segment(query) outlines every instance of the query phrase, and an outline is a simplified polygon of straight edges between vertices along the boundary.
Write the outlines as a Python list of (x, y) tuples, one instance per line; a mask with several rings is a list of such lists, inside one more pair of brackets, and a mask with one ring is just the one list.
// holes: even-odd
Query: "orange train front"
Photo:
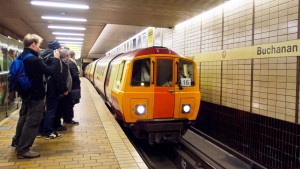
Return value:
[(191, 124), (196, 119), (200, 105), (200, 98), (199, 83), (196, 66), (193, 60), (178, 54), (173, 51), (163, 47), (152, 47), (148, 48), (140, 49), (130, 52), (113, 56), (111, 55), (97, 60), (88, 65), (85, 74), (92, 82), (103, 97), (117, 119), (121, 121), (126, 127), (130, 127), (134, 133), (139, 138), (148, 138), (150, 143), (173, 142), (177, 140), (186, 130), (187, 126)]

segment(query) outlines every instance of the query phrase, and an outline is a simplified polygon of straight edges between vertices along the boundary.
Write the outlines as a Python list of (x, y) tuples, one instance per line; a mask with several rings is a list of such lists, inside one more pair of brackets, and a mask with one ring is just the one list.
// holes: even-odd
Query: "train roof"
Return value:
[(97, 61), (104, 62), (105, 62), (120, 58), (127, 60), (132, 60), (133, 58), (147, 55), (160, 54), (175, 55), (184, 58), (188, 58), (173, 51), (165, 47), (155, 46), (153, 47), (143, 48), (132, 51), (125, 53), (121, 53), (114, 55), (110, 55), (100, 58), (95, 61), (94, 60), (94, 65)]
[(159, 54), (178, 55), (176, 56), (185, 57), (175, 52), (174, 51), (167, 48), (166, 47), (154, 46), (155, 47), (151, 47), (139, 49), (129, 52), (125, 53), (119, 56), (121, 57), (125, 57), (129, 59), (133, 59), (133, 58), (146, 55)]
[(123, 53), (115, 55), (109, 55), (99, 59), (101, 62), (105, 61), (109, 61), (117, 57), (120, 58), (126, 58), (126, 60), (130, 60), (136, 57), (147, 55), (160, 54), (176, 55), (180, 57), (186, 58), (186, 57), (179, 54), (165, 47), (161, 47), (155, 46), (153, 47), (143, 48), (132, 51), (125, 53)]

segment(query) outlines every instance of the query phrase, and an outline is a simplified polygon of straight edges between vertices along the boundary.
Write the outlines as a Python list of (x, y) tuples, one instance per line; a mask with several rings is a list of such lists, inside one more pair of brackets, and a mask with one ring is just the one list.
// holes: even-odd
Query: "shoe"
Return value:
[(11, 145), (13, 147), (17, 147), (17, 144), (15, 140), (15, 137), (13, 137)]
[(35, 158), (40, 157), (40, 154), (36, 152), (32, 151), (27, 151), (29, 152), (22, 153), (18, 153), (17, 156), (18, 159), (31, 158)]
[(61, 137), (61, 134), (57, 133), (58, 132), (53, 132), (53, 134), (57, 137), (55, 138)]
[(11, 147), (17, 147), (17, 144), (13, 142), (12, 141)]
[(54, 130), (57, 131), (67, 131), (67, 127), (65, 126), (61, 126), (56, 129)]
[(47, 135), (44, 136), (44, 139), (48, 139), (47, 140), (61, 137), (61, 134), (59, 134), (56, 132), (52, 132), (51, 134)]
[(63, 123), (75, 125), (79, 125), (79, 122), (73, 121), (73, 120), (69, 122), (65, 122)]

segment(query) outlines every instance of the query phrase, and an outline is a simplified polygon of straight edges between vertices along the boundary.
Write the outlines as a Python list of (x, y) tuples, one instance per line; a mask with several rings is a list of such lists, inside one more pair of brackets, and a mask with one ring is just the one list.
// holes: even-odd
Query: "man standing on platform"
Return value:
[[(63, 96), (59, 98), (58, 105), (54, 119), (53, 123), (53, 127), (55, 131), (62, 131), (61, 129), (65, 127), (66, 126), (62, 126), (61, 121), (61, 119), (66, 112), (67, 111), (68, 101), (69, 94), (67, 95), (63, 95)], [(68, 64), (69, 60), (69, 50), (64, 48), (60, 52), (62, 67), (62, 81), (66, 82), (68, 91), (70, 92), (71, 91), (72, 83), (72, 79), (70, 73)]]
[[(30, 57), (23, 61), (25, 72), (30, 81), (31, 81), (31, 85), (28, 92), (19, 92), (22, 99), (22, 106), (19, 113), (20, 115), (17, 126), (16, 130), (16, 134), (13, 139), (12, 146), (15, 146), (17, 151), (17, 156), (19, 159), (26, 158), (35, 158), (40, 156), (40, 154), (36, 152), (31, 151), (30, 148), (33, 144), (36, 137), (38, 133), (40, 122), (43, 116), (45, 109), (45, 105), (44, 101), (45, 95), (45, 87), (43, 81), (43, 74), (52, 75), (52, 67), (47, 66), (39, 57), (40, 46), (43, 40), (41, 37), (35, 34), (27, 34), (24, 38), (23, 42), (24, 44), (24, 49), (22, 53), (17, 57), (21, 58), (30, 53)], [(54, 51), (54, 56), (56, 61), (59, 61), (60, 55), (58, 51)]]
[[(55, 131), (54, 130), (53, 126), (53, 122), (56, 112), (59, 100), (59, 96), (66, 95), (68, 95), (68, 90), (67, 85), (65, 80), (63, 80), (63, 72), (62, 61), (57, 62), (53, 62), (53, 51), (56, 50), (60, 51), (61, 47), (58, 41), (54, 40), (48, 42), (48, 49), (41, 53), (41, 56), (46, 64), (50, 66), (55, 66), (54, 74), (50, 77), (46, 77), (47, 81), (46, 103), (46, 110), (44, 114), (44, 118), (40, 126), (40, 131), (39, 131), (41, 136), (44, 136), (45, 139), (51, 139), (56, 138), (61, 136), (61, 134), (60, 134)], [(66, 126), (64, 129), (62, 125), (61, 130), (66, 130)], [(52, 64), (57, 64), (55, 65)]]
[(68, 63), (70, 72), (72, 79), (72, 89), (69, 96), (67, 98), (67, 109), (65, 113), (63, 115), (63, 119), (64, 123), (69, 124), (77, 125), (80, 123), (78, 122), (73, 120), (74, 116), (74, 105), (78, 103), (79, 103), (81, 97), (80, 90), (80, 84), (79, 73), (80, 75), (76, 62), (75, 57), (75, 53), (74, 51), (70, 51), (70, 58)]

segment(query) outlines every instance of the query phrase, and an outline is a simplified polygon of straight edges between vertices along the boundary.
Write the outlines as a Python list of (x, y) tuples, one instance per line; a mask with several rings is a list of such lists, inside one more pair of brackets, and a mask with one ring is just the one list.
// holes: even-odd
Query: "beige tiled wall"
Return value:
[(187, 55), (191, 54), (200, 53), (201, 39), (201, 20), (197, 20), (197, 21), (192, 22), (186, 27), (185, 32), (185, 52), (184, 54)]
[(184, 52), (185, 50), (184, 40), (185, 38), (185, 30), (184, 28), (180, 28), (178, 29), (174, 29), (173, 34), (172, 49), (177, 52), (182, 54), (186, 53)]
[(223, 61), (222, 82), (222, 105), (229, 107), (235, 108), (241, 110), (248, 111), (249, 113), (251, 102), (250, 104), (251, 92), (251, 60), (247, 59), (248, 60), (235, 60)]
[[(164, 45), (170, 47), (171, 49), (178, 50), (183, 54), (187, 55), (195, 53), (199, 51), (202, 52), (206, 52), (240, 47), (249, 46), (253, 43), (255, 45), (278, 42), (297, 39), (298, 27), (298, 10), (299, 0), (244, 0), (237, 3), (230, 3), (223, 8), (219, 8), (208, 11), (196, 20), (193, 23), (177, 29), (173, 29), (173, 35), (167, 34), (163, 41)], [(174, 42), (173, 47), (170, 42), (170, 38)], [(224, 19), (222, 13), (224, 9)], [(254, 7), (254, 16), (253, 13), (253, 5)], [(222, 38), (223, 40), (223, 47), (222, 44)]]
[[(233, 3), (229, 3), (223, 8), (218, 8), (208, 11), (192, 23), (182, 27), (164, 31), (163, 38), (163, 45), (181, 53), (186, 55), (247, 46), (279, 42), (297, 39), (298, 30), (299, 0), (240, 0)], [(221, 75), (221, 61), (202, 62), (200, 67), (201, 75), (200, 81), (201, 85), (202, 100), (214, 103), (236, 108), (241, 110), (250, 111), (250, 106), (253, 112), (259, 114), (292, 122), (295, 122), (296, 88), (296, 57), (280, 57), (278, 58), (270, 58), (254, 59), (253, 84), (253, 103), (251, 107), (249, 97), (250, 88), (249, 83), (251, 76), (249, 73), (249, 59), (241, 60), (223, 61), (222, 104), (220, 99)]]
[(279, 58), (272, 58), (254, 59), (253, 82), (253, 98), (252, 109), (253, 113), (255, 113), (275, 118), (292, 122), (295, 122), (295, 116), (296, 94), (296, 75), (297, 57), (281, 57)]
[(202, 100), (213, 103), (218, 104), (220, 104), (220, 100), (221, 82), (221, 61), (213, 61), (211, 62), (205, 62), (201, 63), (201, 74), (200, 76), (201, 88), (200, 88), (202, 96)]
[(201, 75), (200, 77), (201, 73), (200, 70), (201, 72), (200, 62), (197, 62), (196, 64), (198, 72), (199, 85), (199, 89), (201, 89), (201, 77), (200, 79)]
[(168, 48), (172, 49), (172, 41), (173, 37), (172, 39), (173, 34), (173, 30), (171, 29), (163, 29), (163, 46)]
[(255, 15), (254, 22), (255, 20), (254, 27), (254, 43), (255, 45), (275, 42), (279, 42), (284, 41), (297, 39), (298, 25), (298, 0), (255, 0)]
[(222, 9), (220, 10), (214, 10), (207, 12), (203, 18), (202, 19), (201, 38), (201, 52), (206, 52), (220, 50), (222, 49)]
[(224, 30), (223, 49), (226, 49), (239, 47), (250, 46), (252, 42), (252, 34), (253, 12), (253, 0), (244, 0), (234, 4), (229, 4), (224, 7)]

